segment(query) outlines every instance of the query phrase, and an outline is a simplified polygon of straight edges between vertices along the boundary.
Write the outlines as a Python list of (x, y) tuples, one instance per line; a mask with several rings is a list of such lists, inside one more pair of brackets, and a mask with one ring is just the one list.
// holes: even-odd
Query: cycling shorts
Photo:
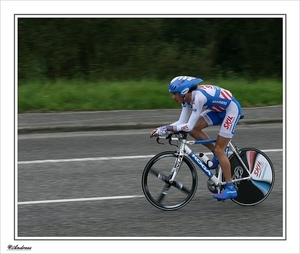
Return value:
[(234, 134), (237, 124), (242, 114), (242, 110), (240, 105), (238, 101), (237, 100), (233, 98), (232, 102), (229, 105), (226, 110), (225, 110), (221, 112), (216, 112), (210, 109), (206, 110), (201, 113), (201, 115), (205, 120), (207, 122), (208, 126), (219, 125), (220, 125), (219, 134), (221, 136), (227, 138), (232, 138)]

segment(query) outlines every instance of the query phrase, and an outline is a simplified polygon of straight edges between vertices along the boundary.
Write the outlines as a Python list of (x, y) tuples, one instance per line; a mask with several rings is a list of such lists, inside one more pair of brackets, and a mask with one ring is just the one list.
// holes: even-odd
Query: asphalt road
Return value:
[[(144, 167), (151, 156), (159, 152), (172, 149), (167, 145), (157, 145), (154, 139), (149, 139), (150, 130), (137, 130), (32, 134), (18, 135), (18, 176), (17, 235), (20, 239), (28, 237), (32, 239), (41, 237), (58, 239), (62, 237), (95, 238), (112, 237), (116, 238), (133, 237), (161, 237), (165, 238), (174, 237), (184, 238), (188, 237), (211, 238), (217, 239), (222, 237), (285, 238), (284, 218), (283, 214), (284, 202), (283, 176), (285, 168), (283, 164), (283, 127), (281, 123), (268, 124), (242, 125), (238, 127), (233, 142), (239, 147), (255, 147), (265, 151), (274, 164), (276, 179), (275, 185), (271, 194), (263, 203), (253, 207), (242, 207), (229, 200), (223, 203), (215, 201), (206, 187), (206, 177), (199, 171), (199, 183), (197, 193), (193, 199), (186, 207), (174, 212), (164, 212), (152, 206), (143, 196), (141, 185), (141, 175)], [(216, 128), (212, 127), (207, 133), (213, 137), (216, 133)], [(203, 151), (202, 146), (192, 146), (196, 150)], [(137, 158), (129, 156), (142, 156)]]

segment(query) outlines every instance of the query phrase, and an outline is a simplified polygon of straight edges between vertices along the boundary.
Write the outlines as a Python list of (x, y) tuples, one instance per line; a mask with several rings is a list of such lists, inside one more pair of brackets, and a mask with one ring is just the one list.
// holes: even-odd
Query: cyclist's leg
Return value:
[(226, 153), (225, 154), (225, 149), (227, 146), (231, 138), (224, 137), (220, 135), (218, 135), (217, 140), (215, 146), (214, 153), (217, 157), (219, 161), (222, 170), (226, 183), (225, 188), (222, 192), (218, 194), (214, 194), (213, 197), (219, 200), (223, 200), (237, 197), (237, 191), (232, 181), (231, 169), (231, 165)]
[[(202, 113), (199, 119), (194, 127), (192, 131), (189, 132), (189, 133), (194, 139), (198, 140), (202, 140), (209, 139), (209, 136), (202, 130), (205, 128), (209, 126), (209, 125), (203, 116), (203, 114)], [(213, 151), (215, 146), (214, 145), (213, 143), (208, 143), (210, 144), (204, 144), (209, 150)]]
[(227, 183), (232, 182), (231, 170), (231, 166), (228, 158), (226, 152), (225, 154), (225, 150), (231, 138), (227, 138), (220, 135), (218, 135), (217, 140), (215, 146), (214, 153), (217, 157), (219, 161), (220, 165), (222, 169), (225, 180)]
[(231, 165), (227, 155), (224, 150), (233, 136), (238, 122), (241, 115), (241, 107), (237, 101), (233, 101), (226, 110), (226, 114), (221, 125), (215, 146), (214, 152), (218, 159), (223, 172), (226, 183), (227, 183), (225, 189), (221, 194), (213, 195), (215, 198), (222, 199), (233, 198), (237, 196), (237, 192), (232, 183), (231, 169)]

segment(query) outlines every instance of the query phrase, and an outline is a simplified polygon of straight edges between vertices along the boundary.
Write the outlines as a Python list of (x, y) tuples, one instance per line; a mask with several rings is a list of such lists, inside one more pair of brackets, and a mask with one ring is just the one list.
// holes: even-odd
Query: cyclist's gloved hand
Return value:
[(163, 136), (167, 134), (168, 130), (168, 126), (162, 126), (160, 127), (159, 127), (153, 130), (151, 134), (153, 136)]

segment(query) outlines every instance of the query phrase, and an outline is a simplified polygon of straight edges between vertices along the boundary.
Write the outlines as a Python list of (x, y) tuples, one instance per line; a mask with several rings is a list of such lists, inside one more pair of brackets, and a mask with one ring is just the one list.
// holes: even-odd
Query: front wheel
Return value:
[(190, 202), (196, 192), (198, 181), (197, 172), (191, 160), (185, 156), (182, 159), (179, 172), (177, 174), (174, 182), (169, 182), (173, 174), (173, 169), (178, 163), (178, 156), (175, 152), (167, 151), (158, 154), (149, 161), (145, 167), (142, 176), (142, 188), (145, 196), (150, 203), (157, 208), (168, 211), (180, 209)]
[[(244, 148), (239, 151), (239, 154), (246, 167), (247, 167), (251, 175), (251, 180), (247, 180), (237, 181), (235, 184), (238, 191), (238, 196), (231, 200), (239, 205), (248, 206), (252, 206), (260, 203), (266, 199), (271, 192), (275, 181), (275, 173), (273, 165), (271, 161), (266, 154), (259, 150), (255, 148)], [(247, 172), (237, 156), (234, 154), (229, 157), (231, 165), (231, 171), (233, 180), (249, 176), (248, 172)]]

